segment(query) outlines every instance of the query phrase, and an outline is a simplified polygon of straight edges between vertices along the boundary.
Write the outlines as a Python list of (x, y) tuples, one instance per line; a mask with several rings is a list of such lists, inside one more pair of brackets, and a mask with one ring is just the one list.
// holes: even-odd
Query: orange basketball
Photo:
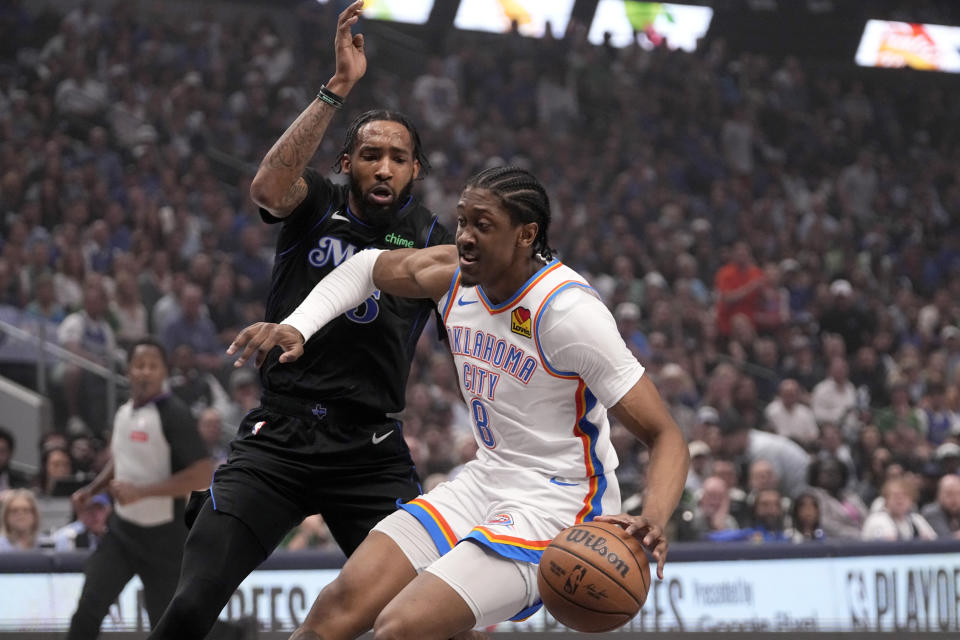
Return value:
[(619, 525), (603, 522), (584, 522), (565, 529), (554, 538), (541, 557), (538, 573), (538, 585), (541, 598), (548, 611), (561, 623), (580, 632), (605, 632), (624, 625), (636, 615), (645, 601), (650, 583), (650, 571), (647, 557), (639, 540), (629, 535)]

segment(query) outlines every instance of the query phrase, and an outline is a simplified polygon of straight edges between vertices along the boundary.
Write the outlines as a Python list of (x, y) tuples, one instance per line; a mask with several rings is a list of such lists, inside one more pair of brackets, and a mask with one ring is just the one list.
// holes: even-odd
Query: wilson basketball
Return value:
[(561, 623), (580, 632), (605, 632), (624, 625), (636, 615), (645, 601), (650, 583), (650, 571), (647, 558), (640, 542), (616, 524), (600, 522), (584, 522), (563, 530), (554, 538), (541, 557), (538, 573), (538, 585), (541, 598), (548, 611)]

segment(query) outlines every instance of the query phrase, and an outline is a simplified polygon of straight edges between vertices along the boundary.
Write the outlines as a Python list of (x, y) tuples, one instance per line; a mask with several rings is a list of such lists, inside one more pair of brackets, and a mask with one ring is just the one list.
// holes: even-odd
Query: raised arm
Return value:
[(359, 252), (332, 271), (319, 282), (299, 306), (280, 324), (262, 322), (253, 324), (241, 331), (227, 350), (230, 356), (243, 349), (235, 364), (236, 368), (242, 365), (256, 353), (256, 366), (260, 366), (271, 349), (279, 345), (284, 351), (278, 360), (282, 363), (294, 361), (303, 354), (303, 345), (317, 331), (335, 318), (359, 305), (377, 290), (394, 295), (411, 298), (428, 298), (439, 300), (448, 289), (458, 265), (458, 252), (454, 245), (440, 245), (423, 249), (367, 250)]
[[(264, 157), (251, 184), (250, 193), (252, 200), (278, 218), (286, 218), (307, 196), (307, 185), (302, 176), (303, 171), (315, 153), (335, 112), (340, 109), (317, 97), (300, 115), (281, 136)], [(350, 27), (358, 21), (363, 9), (363, 0), (357, 0), (340, 14), (335, 39), (336, 69), (334, 74), (325, 86), (331, 92), (342, 98), (346, 97), (366, 71), (366, 61), (362, 34), (352, 35)]]

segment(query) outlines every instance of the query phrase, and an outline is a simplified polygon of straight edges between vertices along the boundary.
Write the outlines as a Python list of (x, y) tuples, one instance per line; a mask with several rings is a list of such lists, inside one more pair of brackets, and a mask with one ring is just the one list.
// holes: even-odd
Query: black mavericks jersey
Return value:
[[(404, 392), (416, 343), (435, 305), (432, 300), (398, 298), (378, 291), (361, 306), (337, 318), (318, 331), (305, 345), (305, 354), (295, 362), (282, 364), (277, 361), (282, 350), (275, 348), (268, 354), (261, 368), (261, 382), (267, 391), (323, 404), (329, 402), (363, 406), (372, 412), (393, 413), (403, 409)], [(271, 287), (266, 306), (266, 322), (280, 323), (299, 305), (325, 275), (356, 252), (369, 247), (381, 249), (420, 248), (453, 242), (453, 234), (439, 223), (436, 216), (412, 196), (387, 226), (374, 227), (363, 222), (350, 211), (347, 203), (348, 185), (336, 185), (308, 167), (303, 174), (309, 189), (306, 198), (288, 217), (279, 220), (261, 208), (260, 213), (265, 223), (283, 223), (277, 245)]]

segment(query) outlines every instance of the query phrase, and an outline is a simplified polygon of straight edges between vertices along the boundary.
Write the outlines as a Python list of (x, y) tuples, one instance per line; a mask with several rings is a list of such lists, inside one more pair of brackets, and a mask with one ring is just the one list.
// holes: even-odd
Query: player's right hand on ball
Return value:
[(263, 363), (267, 354), (275, 347), (279, 346), (283, 351), (278, 362), (285, 363), (295, 361), (304, 353), (303, 347), (304, 341), (302, 334), (295, 328), (289, 325), (263, 322), (258, 322), (242, 330), (227, 349), (227, 355), (233, 355), (240, 351), (240, 357), (234, 362), (234, 367), (241, 367), (248, 361), (250, 357), (256, 354), (255, 366), (260, 367)]
[(664, 577), (663, 571), (668, 549), (668, 543), (662, 526), (658, 524), (651, 519), (643, 515), (637, 516), (624, 513), (597, 516), (595, 519), (600, 522), (607, 522), (617, 524), (623, 527), (627, 533), (634, 536), (650, 551), (657, 563), (657, 576), (661, 581)]

